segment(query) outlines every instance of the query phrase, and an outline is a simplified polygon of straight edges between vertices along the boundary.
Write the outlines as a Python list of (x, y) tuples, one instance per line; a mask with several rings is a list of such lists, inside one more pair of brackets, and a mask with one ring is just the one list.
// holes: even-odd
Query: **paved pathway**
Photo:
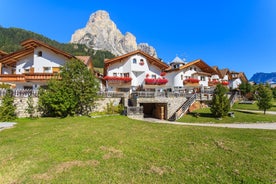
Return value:
[(0, 124), (0, 131), (4, 129), (13, 127), (16, 123), (14, 122), (3, 122), (1, 123)]
[[(263, 115), (263, 111), (253, 110), (248, 110), (238, 109), (234, 109), (234, 110), (242, 112), (249, 112), (258, 113), (262, 113)], [(266, 114), (269, 114), (276, 115), (276, 111), (266, 111)]]
[(142, 118), (138, 120), (141, 120), (153, 123), (158, 123), (171, 124), (178, 125), (195, 126), (199, 126), (216, 127), (233, 128), (253, 129), (263, 129), (276, 130), (276, 122), (274, 123), (247, 123), (249, 124), (241, 123), (224, 124), (206, 123), (191, 123), (175, 122), (163, 120), (152, 118)]

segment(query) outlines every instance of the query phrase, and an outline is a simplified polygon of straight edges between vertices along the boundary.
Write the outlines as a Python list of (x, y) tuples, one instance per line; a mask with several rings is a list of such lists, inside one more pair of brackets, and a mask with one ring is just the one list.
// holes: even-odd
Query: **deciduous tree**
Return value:
[(48, 89), (41, 89), (39, 99), (39, 106), (45, 116), (59, 116), (64, 117), (68, 115), (80, 114), (81, 115), (87, 115), (90, 111), (93, 104), (97, 96), (96, 94), (98, 90), (98, 83), (94, 76), (83, 63), (77, 60), (69, 60), (64, 66), (61, 70), (60, 76), (61, 80), (57, 78), (51, 80), (48, 85)]

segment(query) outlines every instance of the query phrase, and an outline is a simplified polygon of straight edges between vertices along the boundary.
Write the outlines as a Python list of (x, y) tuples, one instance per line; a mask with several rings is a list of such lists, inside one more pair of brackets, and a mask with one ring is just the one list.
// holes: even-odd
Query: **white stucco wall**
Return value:
[[(136, 54), (120, 62), (115, 63), (109, 66), (107, 70), (107, 76), (114, 76), (115, 73), (118, 76), (123, 76), (124, 73), (129, 73), (129, 75), (132, 79), (131, 84), (129, 87), (134, 88), (140, 85), (144, 85), (144, 78), (145, 80), (147, 74), (149, 75), (148, 78), (152, 78), (152, 74), (156, 76), (156, 78), (162, 77), (160, 75), (162, 70), (155, 66), (150, 64), (147, 59), (143, 56), (138, 54)], [(116, 87), (111, 87), (107, 81), (108, 89), (108, 90), (112, 91), (116, 91)], [(141, 59), (145, 62), (144, 63), (143, 65), (139, 64)], [(133, 63), (133, 59), (136, 59), (136, 63)]]
[[(33, 66), (34, 68), (34, 72), (39, 73), (43, 73), (44, 71), (44, 67), (51, 67), (49, 68), (55, 67), (59, 67), (64, 65), (66, 60), (68, 59), (63, 56), (57, 54), (53, 52), (52, 51), (42, 47), (37, 47), (39, 48), (34, 49), (34, 62)], [(40, 51), (42, 51), (42, 57), (40, 57), (36, 54)], [(52, 72), (51, 70), (50, 72)]]
[(237, 89), (242, 82), (240, 78), (236, 78), (238, 79), (235, 79), (231, 81), (230, 82), (229, 87), (233, 89)]
[(32, 54), (29, 55), (19, 60), (16, 64), (16, 74), (21, 74), (25, 73), (25, 69), (30, 69), (32, 66), (33, 68), (34, 58)]

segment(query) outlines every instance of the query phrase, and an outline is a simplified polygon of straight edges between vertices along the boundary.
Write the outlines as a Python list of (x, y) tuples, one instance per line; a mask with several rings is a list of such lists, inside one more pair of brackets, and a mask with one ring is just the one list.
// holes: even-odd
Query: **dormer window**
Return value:
[(42, 57), (42, 51), (38, 51), (37, 55), (39, 56), (37, 57)]
[(133, 64), (136, 64), (137, 62), (136, 58), (133, 59)]

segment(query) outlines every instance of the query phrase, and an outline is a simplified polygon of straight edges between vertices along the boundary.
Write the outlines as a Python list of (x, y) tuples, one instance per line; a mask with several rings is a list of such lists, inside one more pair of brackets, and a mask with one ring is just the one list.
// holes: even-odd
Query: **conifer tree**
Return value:
[(0, 107), (0, 121), (7, 121), (14, 120), (16, 118), (15, 109), (16, 109), (14, 105), (14, 100), (13, 93), (11, 89), (7, 89), (5, 96), (2, 99), (2, 103)]
[(32, 96), (30, 96), (32, 95), (28, 96), (27, 103), (28, 107), (27, 105), (26, 111), (29, 115), (30, 118), (33, 118), (34, 116), (35, 110), (36, 112), (36, 107), (34, 105), (34, 101)]
[(228, 90), (226, 90), (228, 89), (220, 84), (218, 84), (214, 91), (213, 98), (211, 102), (211, 107), (210, 109), (212, 114), (216, 117), (220, 118), (224, 116), (226, 116), (230, 109), (230, 104), (229, 99), (228, 99), (226, 94)]
[(262, 84), (259, 84), (256, 89), (255, 93), (255, 97), (257, 101), (257, 105), (259, 109), (264, 111), (264, 114), (266, 114), (266, 111), (271, 108), (273, 104), (272, 105), (273, 94), (272, 96), (272, 91), (269, 87)]

